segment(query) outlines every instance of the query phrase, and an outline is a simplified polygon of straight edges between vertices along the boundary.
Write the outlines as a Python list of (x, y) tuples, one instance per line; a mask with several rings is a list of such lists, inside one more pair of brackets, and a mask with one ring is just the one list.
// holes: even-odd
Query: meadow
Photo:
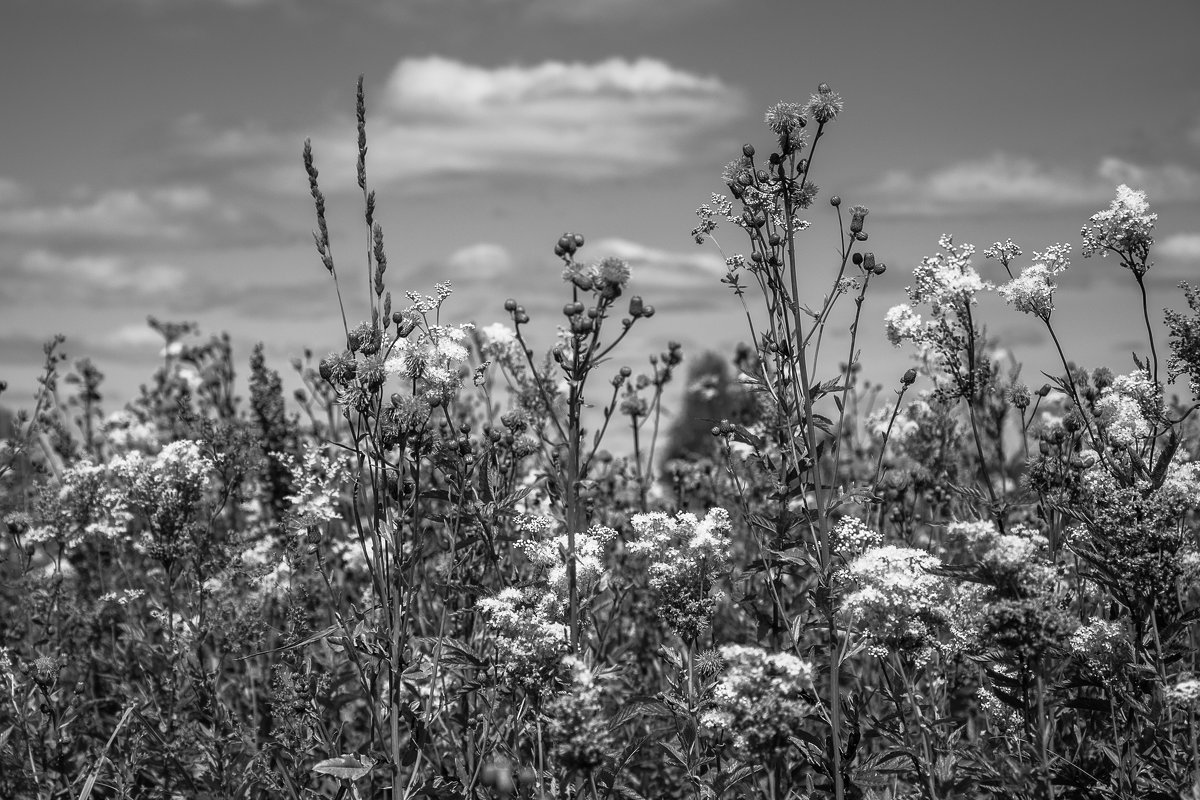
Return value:
[[(733, 353), (684, 353), (625, 261), (589, 258), (586, 231), (546, 235), (561, 264), (562, 313), (554, 339), (538, 338), (519, 297), (498, 302), (490, 325), (456, 321), (452, 285), (412, 286), (388, 268), (387, 220), (377, 219), (368, 166), (367, 108), (360, 80), (357, 109), (364, 248), (333, 254), (317, 151), (302, 149), (314, 207), (314, 271), (325, 271), (343, 323), (291, 364), (305, 387), (289, 397), (261, 345), (246, 359), (222, 336), (200, 341), (192, 324), (150, 319), (162, 342), (162, 364), (122, 410), (105, 407), (102, 365), (65, 359), (60, 336), (49, 339), (33, 406), (15, 413), (0, 444), (0, 798), (556, 798), (617, 799), (1200, 798), (1200, 680), (1196, 642), (1200, 603), (1200, 289), (1180, 285), (1190, 311), (1166, 311), (1167, 339), (1154, 340), (1157, 298), (1147, 296), (1156, 218), (1146, 194), (1128, 185), (1060, 242), (966, 244), (946, 234), (916, 267), (885, 263), (887, 243), (870, 240), (870, 210), (817, 187), (821, 140), (837, 133), (843, 98), (823, 83), (805, 101), (776, 103), (713, 184), (691, 233), (698, 247), (718, 248), (729, 271), (718, 290), (745, 313), (745, 345)], [(1077, 365), (1055, 331), (1056, 313), (1075, 313), (1055, 282), (1079, 258), (1120, 274), (1147, 337), (1128, 365)], [(975, 300), (991, 291), (1055, 342), (1062, 368), (1029, 384), (986, 331)], [(872, 279), (911, 267), (908, 303), (888, 309), (872, 304)], [(655, 326), (664, 341), (660, 353), (630, 353), (622, 340), (634, 326)], [(894, 374), (863, 375), (861, 349), (894, 349)], [(796, 243), (815, 236), (837, 245), (838, 259), (800, 260)], [(370, 291), (370, 318), (348, 319), (341, 296)], [(863, 315), (886, 320), (887, 340), (857, 336)], [(835, 351), (825, 332), (849, 318), (849, 347)], [(826, 275), (823, 294), (801, 294), (799, 275)], [(684, 384), (680, 407), (665, 410), (668, 383)]]

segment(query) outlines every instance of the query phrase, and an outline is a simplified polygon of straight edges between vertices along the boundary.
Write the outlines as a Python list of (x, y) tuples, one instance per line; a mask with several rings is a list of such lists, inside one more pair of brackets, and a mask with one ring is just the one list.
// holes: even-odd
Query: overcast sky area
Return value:
[[(106, 411), (131, 398), (161, 359), (145, 317), (197, 322), (206, 336), (228, 330), (243, 378), (251, 346), (264, 340), (270, 364), (285, 374), (305, 346), (324, 355), (343, 339), (334, 288), (312, 245), (313, 212), (300, 153), (310, 136), (328, 199), (334, 253), (352, 322), (366, 313), (365, 230), (355, 174), (354, 82), (365, 74), (369, 143), (368, 174), (388, 244), (388, 284), (401, 308), (403, 291), (432, 292), (435, 280), (454, 282), (443, 321), (501, 322), (505, 296), (517, 297), (548, 332), (568, 295), (551, 249), (564, 230), (586, 235), (582, 258), (623, 255), (634, 267), (631, 289), (658, 308), (617, 359), (638, 369), (671, 338), (684, 343), (686, 357), (710, 348), (726, 353), (748, 336), (741, 307), (719, 280), (725, 269), (716, 248), (693, 243), (694, 210), (722, 187), (720, 172), (747, 141), (771, 151), (762, 111), (775, 100), (805, 100), (824, 80), (845, 98), (845, 109), (822, 140), (812, 175), (822, 190), (803, 241), (805, 297), (816, 306), (837, 268), (838, 230), (828, 195), (870, 207), (867, 245), (890, 269), (871, 286), (859, 334), (867, 378), (892, 385), (909, 364), (884, 338), (883, 316), (944, 232), (983, 248), (1011, 236), (1029, 255), (1058, 241), (1073, 244), (1075, 257), (1056, 299), (1055, 323), (1068, 354), (1083, 365), (1132, 370), (1130, 351), (1147, 352), (1136, 284), (1113, 259), (1081, 259), (1079, 229), (1091, 214), (1108, 206), (1120, 182), (1145, 191), (1159, 218), (1149, 282), (1152, 315), (1183, 304), (1175, 283), (1200, 274), (1200, 2), (805, 2), (752, 0), (6, 0), (0, 47), (0, 373), (11, 387), (0, 402), (22, 407), (32, 395), (43, 340), (61, 331), (72, 359), (89, 355), (106, 374)], [(992, 299), (981, 303), (983, 324), (1022, 362), (1030, 385), (1060, 369), (1037, 321)], [(728, 253), (746, 249), (728, 224), (716, 233)], [(1002, 281), (1002, 269), (977, 257), (984, 279)], [(821, 373), (830, 373), (845, 353), (829, 356)]]

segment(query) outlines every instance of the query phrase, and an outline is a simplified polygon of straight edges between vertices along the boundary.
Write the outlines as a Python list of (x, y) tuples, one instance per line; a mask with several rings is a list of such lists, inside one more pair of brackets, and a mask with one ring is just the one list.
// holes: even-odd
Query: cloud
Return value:
[(0, 204), (8, 204), (16, 201), (22, 198), (25, 194), (22, 186), (15, 180), (0, 176)]
[(709, 292), (727, 272), (723, 257), (708, 251), (681, 252), (658, 249), (620, 238), (608, 238), (587, 246), (592, 257), (616, 256), (629, 262), (632, 275), (631, 290), (668, 290), (697, 288)]
[(461, 248), (447, 257), (445, 267), (446, 280), (465, 279), (476, 280), (497, 278), (509, 272), (513, 265), (513, 259), (509, 252), (499, 244), (481, 243)]
[(57, 293), (66, 292), (84, 297), (92, 296), (98, 292), (152, 296), (167, 293), (181, 288), (187, 280), (187, 273), (179, 267), (160, 263), (137, 263), (123, 257), (108, 255), (66, 256), (46, 249), (37, 249), (24, 254), (17, 263), (17, 275), (25, 280), (25, 290), (40, 293)]
[(890, 172), (862, 191), (864, 195), (894, 214), (933, 215), (960, 213), (977, 213), (1001, 207), (1046, 208), (1097, 205), (1109, 201), (1117, 184), (1124, 183), (1147, 192), (1152, 203), (1200, 199), (1200, 172), (1178, 164), (1147, 167), (1112, 157), (1103, 158), (1091, 173), (1045, 165), (1031, 158), (998, 153), (986, 158), (953, 164), (920, 174), (899, 170)]
[(148, 190), (109, 190), (87, 198), (58, 205), (15, 208), (0, 211), (0, 232), (18, 236), (43, 236), (61, 234), (83, 235), (104, 238), (147, 238), (178, 239), (186, 230), (179, 217), (211, 208), (214, 201), (206, 188), (191, 186), (177, 186)]
[[(437, 179), (515, 175), (586, 180), (642, 175), (648, 170), (677, 165), (709, 134), (737, 116), (743, 107), (742, 94), (716, 78), (692, 74), (655, 59), (610, 59), (594, 63), (549, 61), (529, 66), (482, 67), (440, 57), (400, 60), (379, 92), (368, 91), (368, 175), (373, 184), (422, 183)], [(292, 193), (305, 179), (296, 164), (302, 132), (273, 132), (255, 123), (229, 129), (216, 129), (194, 114), (179, 124), (180, 146), (185, 154), (228, 164), (251, 165), (250, 178)], [(357, 148), (354, 119), (340, 116), (317, 127), (311, 134), (323, 188), (354, 188)]]
[(1165, 238), (1156, 244), (1153, 249), (1155, 255), (1165, 258), (1183, 261), (1200, 261), (1200, 233), (1187, 233), (1183, 234), (1176, 234)]

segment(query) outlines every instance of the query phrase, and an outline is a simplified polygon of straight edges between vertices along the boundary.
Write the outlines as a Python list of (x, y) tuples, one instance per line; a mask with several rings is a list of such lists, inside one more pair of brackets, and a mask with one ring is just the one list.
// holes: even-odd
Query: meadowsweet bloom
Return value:
[[(607, 572), (604, 561), (604, 549), (606, 544), (616, 536), (616, 530), (595, 524), (589, 531), (576, 533), (575, 541), (576, 580), (579, 594), (587, 594), (596, 588)], [(517, 543), (535, 565), (546, 571), (548, 584), (561, 598), (566, 599), (569, 591), (567, 558), (568, 548), (568, 536), (565, 532), (551, 538), (539, 540), (523, 540)], [(539, 521), (536, 528), (528, 528), (529, 522), (521, 528), (527, 532), (546, 531), (549, 526)], [(553, 522), (550, 518), (543, 517), (537, 519)]]
[(1182, 708), (1195, 708), (1200, 707), (1200, 680), (1189, 676), (1182, 679), (1164, 692), (1165, 698), (1169, 704)]
[(888, 339), (894, 347), (900, 347), (904, 341), (909, 340), (917, 342), (921, 340), (924, 329), (924, 324), (920, 315), (916, 313), (909, 304), (899, 304), (889, 309), (885, 316), (886, 334)]
[(167, 444), (154, 459), (136, 451), (113, 460), (109, 465), (119, 484), (122, 510), (142, 526), (141, 536), (135, 547), (164, 562), (175, 560), (189, 552), (191, 528), (201, 522), (201, 508), (213, 468), (211, 460), (202, 454), (199, 441), (181, 440)]
[(1115, 378), (1111, 386), (1105, 388), (1095, 403), (1095, 407), (1108, 434), (1110, 441), (1122, 447), (1132, 447), (1138, 440), (1150, 435), (1151, 426), (1146, 417), (1146, 411), (1161, 413), (1161, 398), (1158, 388), (1143, 369), (1133, 373)]
[(691, 513), (681, 512), (673, 518), (659, 512), (635, 515), (630, 522), (638, 537), (627, 545), (631, 553), (644, 555), (649, 562), (650, 586), (660, 598), (660, 612), (670, 627), (685, 640), (695, 639), (708, 625), (717, 598), (710, 596), (713, 582), (727, 570), (730, 556), (730, 516), (724, 509), (714, 508), (701, 520)]
[(157, 451), (160, 445), (157, 428), (128, 410), (120, 410), (109, 415), (101, 422), (100, 430), (109, 446), (114, 452), (121, 453), (133, 450), (140, 450), (150, 453)]
[(1094, 214), (1080, 231), (1084, 240), (1083, 255), (1088, 258), (1098, 252), (1105, 257), (1111, 252), (1115, 252), (1122, 257), (1124, 266), (1133, 270), (1140, 276), (1148, 269), (1145, 259), (1153, 240), (1152, 234), (1158, 215), (1149, 213), (1146, 194), (1122, 184), (1116, 189), (1116, 196), (1108, 209)]
[(881, 657), (892, 651), (926, 651), (934, 641), (936, 629), (947, 623), (952, 585), (944, 578), (931, 574), (930, 570), (942, 565), (938, 558), (922, 550), (887, 545), (870, 549), (854, 560), (848, 568), (849, 578), (858, 587), (843, 598), (841, 614), (850, 619), (853, 626), (872, 641), (871, 651)]
[(554, 696), (546, 705), (546, 713), (549, 718), (546, 732), (552, 753), (558, 763), (570, 770), (587, 773), (602, 765), (615, 749), (616, 743), (609, 720), (604, 713), (602, 687), (594, 674), (581, 659), (568, 655), (561, 661), (569, 676), (566, 691)]
[(1018, 277), (999, 287), (998, 291), (1006, 301), (1023, 313), (1031, 314), (1047, 320), (1054, 309), (1053, 294), (1058, 286), (1052, 280), (1053, 274), (1045, 264), (1035, 264), (1022, 271)]
[(485, 358), (493, 359), (507, 367), (515, 363), (520, 363), (523, 358), (523, 352), (515, 330), (509, 325), (502, 323), (495, 323), (484, 327), (479, 331), (482, 344), (482, 351)]
[(24, 536), (26, 542), (37, 543), (55, 541), (62, 547), (73, 547), (89, 537), (116, 539), (125, 533), (131, 517), (124, 506), (121, 492), (112, 485), (109, 467), (84, 460), (65, 470), (60, 479), (56, 492), (47, 491), (39, 503), (39, 524), (28, 528)]
[(802, 727), (806, 718), (814, 709), (805, 697), (810, 696), (814, 672), (811, 666), (790, 653), (771, 653), (755, 646), (729, 645), (721, 648), (720, 655), (726, 664), (723, 676), (714, 688), (712, 708), (702, 714), (701, 723), (712, 732), (730, 734), (734, 752), (743, 760), (761, 762), (774, 758), (790, 747), (790, 740)]
[(1013, 735), (1023, 730), (1023, 718), (1020, 712), (1000, 700), (992, 690), (986, 687), (980, 687), (977, 692), (980, 708), (986, 715), (992, 728), (1001, 735)]
[(348, 456), (340, 455), (330, 458), (322, 448), (306, 444), (300, 462), (289, 454), (276, 454), (290, 470), (294, 492), (286, 498), (289, 505), (288, 510), (298, 528), (321, 524), (341, 518), (338, 510), (339, 488), (349, 476)]
[(944, 252), (923, 259), (920, 265), (913, 269), (915, 285), (905, 288), (913, 305), (924, 303), (930, 305), (936, 314), (941, 312), (943, 306), (949, 305), (957, 308), (977, 302), (974, 295), (988, 287), (971, 264), (976, 247), (970, 243), (955, 247), (952, 236), (943, 235), (939, 240), (939, 246)]
[(496, 651), (496, 661), (504, 683), (537, 692), (557, 670), (560, 660), (568, 651), (569, 629), (562, 621), (562, 603), (554, 593), (532, 588), (522, 589), (510, 586), (495, 596), (481, 600), (478, 605), (494, 635), (493, 639)]

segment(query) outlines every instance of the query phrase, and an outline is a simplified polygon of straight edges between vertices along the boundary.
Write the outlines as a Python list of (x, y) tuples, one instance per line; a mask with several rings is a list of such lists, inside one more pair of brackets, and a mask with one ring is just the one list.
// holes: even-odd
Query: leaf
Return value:
[(369, 773), (375, 762), (367, 756), (344, 755), (319, 761), (312, 769), (314, 773), (329, 775), (336, 778), (352, 781), (360, 779)]

